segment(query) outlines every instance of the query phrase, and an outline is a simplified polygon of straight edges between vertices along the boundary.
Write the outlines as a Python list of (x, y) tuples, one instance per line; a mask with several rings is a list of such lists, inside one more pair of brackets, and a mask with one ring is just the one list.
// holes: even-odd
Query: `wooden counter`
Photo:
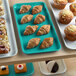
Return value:
[[(54, 59), (52, 60), (57, 59), (67, 58), (76, 57), (76, 50), (74, 51), (75, 50), (70, 50), (65, 47), (61, 38), (58, 28), (56, 26), (57, 26), (54, 20), (54, 17), (51, 10), (50, 5), (48, 1), (49, 0), (9, 0), (10, 8), (11, 10), (13, 23), (14, 27), (17, 40), (18, 48), (18, 54), (16, 56), (9, 58), (0, 59), (0, 65), (7, 64), (21, 63), (24, 62), (32, 62), (45, 60), (49, 60), (52, 59), (50, 60)], [(18, 35), (16, 25), (14, 17), (13, 9), (13, 5), (17, 3), (30, 2), (34, 2), (35, 1), (41, 1), (45, 2), (48, 8), (51, 15), (53, 21), (57, 32), (62, 46), (62, 49), (59, 51), (58, 52), (46, 53), (39, 54), (27, 55), (22, 52), (20, 44), (18, 37)]]
[[(66, 59), (64, 60), (67, 67), (67, 71), (64, 73), (60, 75), (53, 75), (56, 76), (76, 76), (76, 58), (72, 58), (70, 59)], [(34, 63), (35, 73), (34, 72), (33, 76), (44, 76), (40, 71), (40, 69), (37, 62)]]

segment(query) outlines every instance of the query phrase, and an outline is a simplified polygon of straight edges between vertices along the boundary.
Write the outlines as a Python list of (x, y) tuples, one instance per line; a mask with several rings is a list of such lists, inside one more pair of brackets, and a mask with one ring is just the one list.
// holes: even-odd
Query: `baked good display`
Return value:
[(69, 3), (76, 1), (74, 0), (68, 0)]
[(9, 74), (9, 70), (8, 65), (4, 66), (0, 66), (0, 75), (8, 75)]
[(21, 64), (14, 64), (15, 73), (22, 73), (27, 72), (27, 68), (25, 63)]
[(28, 12), (31, 8), (31, 6), (29, 5), (22, 5), (19, 13), (21, 14), (24, 13)]
[(30, 49), (35, 47), (39, 45), (40, 39), (41, 38), (31, 38), (33, 39), (29, 40), (27, 47), (27, 49)]
[(1, 41), (0, 44), (0, 54), (4, 54), (9, 52), (10, 50), (9, 42), (5, 40), (3, 41)]
[(42, 11), (42, 5), (37, 5), (39, 6), (34, 6), (32, 12), (32, 14), (36, 14)]
[(44, 49), (49, 47), (53, 45), (53, 38), (51, 37), (47, 38), (45, 38), (41, 44), (40, 47), (40, 49)]
[(0, 0), (0, 6), (2, 4), (2, 0)]
[(28, 35), (32, 34), (37, 30), (38, 26), (37, 25), (33, 26), (29, 26), (31, 25), (27, 26), (24, 32), (24, 35)]
[(45, 21), (45, 16), (40, 14), (38, 14), (35, 19), (34, 22), (34, 24), (38, 24), (41, 23)]
[(23, 24), (31, 21), (33, 17), (33, 15), (27, 15), (23, 16), (21, 20), (21, 24)]
[(74, 17), (73, 13), (69, 10), (63, 9), (65, 10), (61, 10), (59, 14), (59, 22), (63, 24), (69, 24), (73, 18)]
[(37, 35), (39, 35), (48, 34), (50, 30), (50, 25), (43, 25), (39, 30), (37, 33)]
[(73, 13), (75, 17), (76, 15), (76, 3), (74, 3), (70, 5), (70, 9)]
[(76, 39), (76, 26), (74, 25), (70, 25), (66, 27), (64, 31), (65, 35), (65, 38), (71, 41), (75, 41)]
[(4, 10), (3, 6), (0, 6), (0, 16), (3, 15), (4, 15)]
[(64, 9), (67, 3), (67, 0), (54, 0), (54, 7), (58, 9)]

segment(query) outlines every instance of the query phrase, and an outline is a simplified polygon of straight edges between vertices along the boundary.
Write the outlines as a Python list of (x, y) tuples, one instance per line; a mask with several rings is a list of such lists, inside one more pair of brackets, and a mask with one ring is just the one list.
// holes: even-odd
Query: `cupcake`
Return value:
[(73, 13), (75, 17), (76, 15), (76, 3), (74, 3), (70, 5), (70, 9)]
[(74, 0), (68, 0), (69, 3), (76, 1)]
[(74, 25), (70, 25), (66, 27), (64, 31), (65, 35), (65, 38), (69, 40), (70, 41), (75, 41), (76, 39), (76, 26)]
[(73, 18), (74, 17), (73, 13), (69, 10), (63, 9), (65, 10), (60, 11), (59, 16), (59, 22), (63, 24), (69, 24)]
[(67, 3), (67, 0), (54, 0), (54, 7), (58, 9), (64, 9)]

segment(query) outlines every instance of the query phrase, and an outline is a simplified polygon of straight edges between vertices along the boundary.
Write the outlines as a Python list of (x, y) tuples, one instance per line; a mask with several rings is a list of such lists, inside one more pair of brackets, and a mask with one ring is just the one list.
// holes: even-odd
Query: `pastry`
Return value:
[(45, 38), (42, 43), (40, 47), (40, 49), (44, 49), (49, 47), (53, 45), (53, 38), (51, 37), (47, 38)]
[(37, 35), (39, 35), (48, 34), (50, 30), (50, 25), (43, 25), (39, 30), (37, 33)]
[(9, 70), (8, 65), (4, 66), (0, 66), (0, 75), (8, 75), (9, 74)]
[(22, 73), (27, 72), (27, 68), (25, 63), (21, 64), (14, 64), (15, 73)]
[(6, 35), (7, 33), (5, 28), (0, 28), (0, 35)]
[(65, 10), (60, 11), (59, 16), (59, 22), (63, 24), (69, 24), (73, 18), (74, 17), (73, 13), (69, 10), (63, 9)]
[(34, 21), (34, 24), (38, 24), (44, 22), (45, 20), (45, 16), (40, 14), (38, 15), (37, 15)]
[(9, 46), (9, 42), (7, 41), (1, 41), (0, 44), (0, 54), (8, 53), (10, 50)]
[(68, 0), (69, 3), (76, 1), (74, 0)]
[(71, 41), (75, 41), (76, 39), (76, 26), (74, 25), (70, 25), (66, 27), (64, 31), (65, 35), (65, 38)]
[(39, 45), (40, 39), (41, 38), (31, 38), (33, 39), (29, 40), (27, 47), (27, 49), (30, 49), (35, 47)]
[(32, 11), (32, 14), (36, 14), (42, 11), (42, 5), (37, 5), (39, 6), (35, 6)]
[(0, 27), (5, 25), (5, 19), (4, 18), (0, 18)]
[(67, 0), (54, 0), (54, 7), (58, 9), (64, 9), (67, 3)]
[(28, 35), (32, 34), (37, 30), (38, 26), (37, 25), (33, 26), (29, 26), (31, 25), (27, 26), (24, 32), (24, 35)]
[(4, 15), (4, 10), (3, 6), (0, 6), (0, 16), (3, 15)]
[(29, 5), (22, 5), (20, 10), (20, 14), (28, 12), (31, 8), (31, 6)]
[(23, 16), (21, 20), (21, 24), (23, 24), (31, 21), (33, 17), (33, 15), (27, 15)]
[(2, 0), (0, 0), (0, 6), (2, 4)]
[(74, 3), (70, 5), (70, 9), (73, 13), (75, 17), (76, 15), (76, 3)]

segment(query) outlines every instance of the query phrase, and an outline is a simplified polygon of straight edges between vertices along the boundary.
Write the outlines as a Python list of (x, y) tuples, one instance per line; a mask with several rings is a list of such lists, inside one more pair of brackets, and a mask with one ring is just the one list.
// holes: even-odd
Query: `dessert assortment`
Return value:
[(18, 76), (16, 75), (21, 76), (29, 76), (27, 75), (31, 76), (34, 72), (34, 68), (32, 63), (24, 63), (20, 64), (16, 64), (12, 65), (7, 65), (3, 66), (5, 65), (1, 66), (0, 67), (0, 76), (4, 76), (2, 75), (6, 76), (4, 75), (8, 76), (12, 76), (10, 75), (14, 76)]
[[(61, 46), (60, 45), (58, 38), (56, 34), (56, 32), (52, 23), (52, 21), (50, 17), (50, 15), (47, 8), (45, 3), (43, 2), (37, 2), (33, 3), (22, 3), (20, 4), (19, 2), (18, 7), (17, 4), (15, 4), (13, 8), (14, 10), (15, 17), (17, 25), (17, 28), (19, 28), (18, 31), (21, 43), (22, 51), (27, 54), (40, 53), (44, 52), (57, 51), (59, 50)], [(18, 8), (20, 9), (18, 10), (17, 8)], [(58, 46), (55, 45), (57, 44)], [(16, 11), (17, 9), (18, 11)]]
[(7, 30), (6, 25), (6, 21), (4, 17), (2, 16), (6, 13), (4, 13), (4, 8), (2, 0), (0, 2), (0, 54), (4, 54), (9, 52), (10, 51), (10, 47), (8, 39)]
[(75, 37), (76, 33), (76, 25), (75, 27), (76, 23), (75, 19), (76, 17), (75, 18), (76, 14), (76, 1), (74, 0), (50, 0), (51, 6), (52, 6), (52, 10), (53, 12), (57, 23), (61, 34), (62, 36), (62, 38), (66, 47), (70, 49), (76, 49), (74, 46), (76, 42), (76, 35)]
[(38, 62), (39, 64), (40, 70), (42, 74), (47, 75), (54, 75), (61, 74), (65, 72), (66, 72), (66, 66), (64, 60), (49, 60), (45, 61)]

